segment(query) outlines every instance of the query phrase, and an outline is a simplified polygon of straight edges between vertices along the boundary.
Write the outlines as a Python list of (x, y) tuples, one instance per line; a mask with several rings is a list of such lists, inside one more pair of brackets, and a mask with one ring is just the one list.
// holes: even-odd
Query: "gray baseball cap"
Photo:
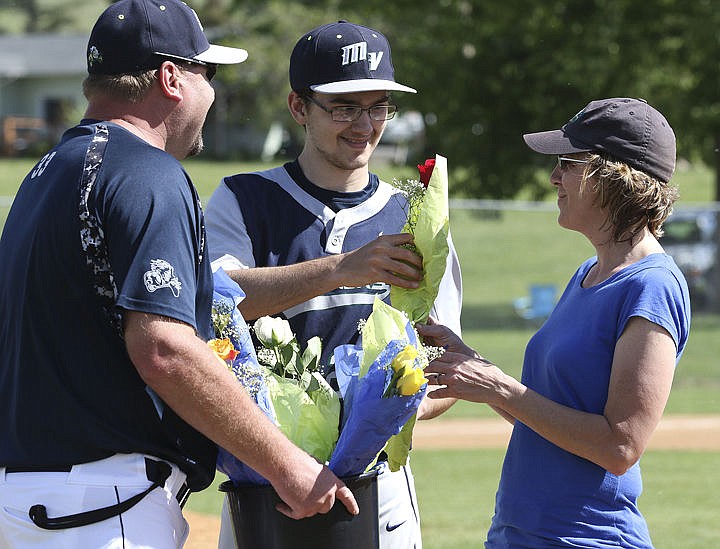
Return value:
[(595, 151), (606, 153), (612, 157), (663, 182), (669, 182), (674, 172), (676, 159), (676, 142), (673, 130), (663, 115), (642, 99), (624, 98), (612, 98), (592, 101), (560, 129), (527, 134), (523, 136), (524, 141), (532, 150), (544, 154), (565, 154)]

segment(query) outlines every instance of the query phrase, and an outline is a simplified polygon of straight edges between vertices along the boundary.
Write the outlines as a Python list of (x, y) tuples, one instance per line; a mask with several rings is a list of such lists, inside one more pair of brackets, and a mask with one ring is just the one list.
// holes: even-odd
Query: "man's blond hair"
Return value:
[(99, 96), (112, 98), (113, 99), (137, 103), (143, 100), (155, 82), (156, 74), (156, 69), (153, 70), (130, 74), (114, 75), (107, 75), (91, 74), (87, 76), (83, 82), (83, 92), (85, 96), (89, 101)]

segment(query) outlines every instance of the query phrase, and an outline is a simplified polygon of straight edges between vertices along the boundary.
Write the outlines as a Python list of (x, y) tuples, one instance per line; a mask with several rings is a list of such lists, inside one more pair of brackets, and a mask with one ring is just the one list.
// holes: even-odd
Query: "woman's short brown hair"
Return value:
[(679, 192), (677, 187), (668, 183), (664, 183), (641, 171), (633, 168), (604, 154), (590, 153), (583, 177), (582, 186), (591, 184), (598, 195), (597, 200), (598, 206), (606, 210), (608, 214), (606, 224), (611, 226), (613, 241), (620, 242), (631, 240), (646, 226), (657, 239), (663, 235), (662, 224), (672, 212), (674, 202), (679, 198)]

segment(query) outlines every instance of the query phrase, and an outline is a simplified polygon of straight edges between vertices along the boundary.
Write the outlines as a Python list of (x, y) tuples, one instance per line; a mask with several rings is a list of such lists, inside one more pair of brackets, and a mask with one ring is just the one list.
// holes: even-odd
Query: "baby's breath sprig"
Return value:
[(443, 347), (430, 346), (422, 344), (421, 351), (425, 356), (428, 363), (438, 358), (444, 354), (445, 350)]
[(241, 335), (240, 331), (236, 325), (232, 321), (233, 310), (229, 304), (219, 300), (213, 300), (211, 315), (215, 335), (218, 339), (222, 339), (226, 338), (232, 341), (238, 341)]
[(420, 208), (423, 201), (426, 188), (419, 180), (411, 179), (400, 180), (394, 178), (392, 185), (396, 188), (406, 197), (408, 204), (408, 214), (407, 223), (410, 233), (414, 235), (414, 230), (417, 224)]
[(262, 390), (266, 383), (265, 378), (265, 370), (263, 367), (254, 365), (249, 361), (234, 361), (229, 367), (253, 399), (256, 400), (258, 393)]

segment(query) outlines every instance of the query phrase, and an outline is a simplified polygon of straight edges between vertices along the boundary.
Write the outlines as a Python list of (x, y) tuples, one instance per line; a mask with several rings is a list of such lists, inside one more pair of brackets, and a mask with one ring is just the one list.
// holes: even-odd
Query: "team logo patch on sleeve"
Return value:
[(162, 259), (156, 259), (150, 261), (150, 270), (145, 272), (143, 277), (145, 286), (148, 291), (152, 293), (161, 288), (170, 288), (174, 296), (178, 298), (182, 286), (181, 282), (175, 275), (173, 265)]

